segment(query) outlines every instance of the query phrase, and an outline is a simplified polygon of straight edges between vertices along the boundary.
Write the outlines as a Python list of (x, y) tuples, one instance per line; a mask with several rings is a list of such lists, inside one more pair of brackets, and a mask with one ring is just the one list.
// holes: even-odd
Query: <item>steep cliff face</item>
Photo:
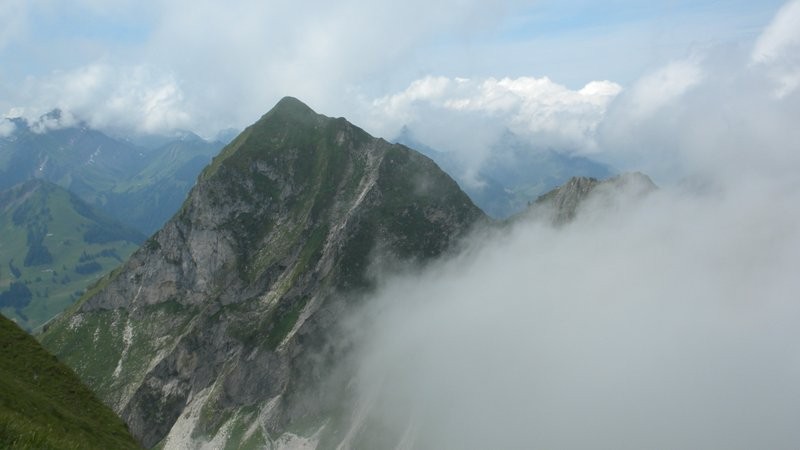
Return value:
[(233, 141), (205, 169), (179, 213), (137, 251), (126, 264), (97, 283), (74, 309), (54, 322), (43, 335), (43, 344), (63, 359), (125, 420), (132, 432), (145, 446), (194, 447), (204, 442), (249, 447), (304, 437), (314, 440), (337, 432), (335, 424), (344, 386), (318, 386), (339, 359), (347, 356), (346, 345), (330, 337), (340, 319), (372, 282), (368, 273), (371, 262), (382, 258), (423, 261), (446, 252), (475, 223), (485, 218), (458, 186), (429, 159), (409, 149), (374, 138), (343, 119), (333, 119), (315, 113), (296, 99), (286, 98)]

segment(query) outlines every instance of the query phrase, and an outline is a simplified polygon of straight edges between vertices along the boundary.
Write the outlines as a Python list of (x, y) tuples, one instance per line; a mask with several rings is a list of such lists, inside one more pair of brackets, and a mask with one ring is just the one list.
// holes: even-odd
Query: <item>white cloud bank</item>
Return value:
[[(609, 102), (623, 89), (618, 84), (608, 81), (592, 81), (579, 90), (572, 90), (545, 77), (535, 77), (467, 79), (429, 76), (412, 82), (404, 91), (373, 100), (369, 117), (373, 118), (371, 125), (380, 134), (390, 136), (397, 133), (402, 126), (407, 125), (425, 142), (443, 151), (463, 151), (464, 147), (484, 147), (507, 129), (515, 133), (537, 142), (543, 147), (553, 147), (574, 151), (587, 151), (596, 150), (592, 136)], [(477, 128), (490, 142), (476, 142), (474, 135)], [(470, 122), (475, 122), (477, 126), (470, 126)]]
[(775, 93), (779, 96), (785, 95), (800, 87), (800, 1), (794, 0), (785, 4), (778, 13), (775, 19), (757, 41), (752, 53), (752, 59), (754, 63), (765, 66), (779, 85)]
[[(796, 272), (800, 246), (800, 155), (797, 151), (800, 96), (795, 88), (775, 96), (775, 79), (740, 50), (723, 50), (666, 66), (645, 77), (616, 99), (598, 129), (597, 141), (627, 155), (644, 155), (651, 167), (680, 167), (683, 174), (694, 174), (694, 183), (668, 185), (639, 203), (612, 211), (589, 203), (574, 223), (559, 229), (528, 221), (488, 240), (475, 238), (469, 251), (417, 274), (387, 277), (374, 300), (377, 306), (356, 319), (361, 328), (367, 322), (357, 388), (361, 406), (369, 407), (373, 428), (425, 448), (795, 449), (800, 441), (800, 383), (800, 351), (795, 343), (800, 339), (800, 279)], [(779, 23), (794, 10), (787, 6), (773, 23)], [(444, 109), (453, 97), (433, 97)], [(426, 99), (442, 88), (419, 90)]]
[(0, 121), (0, 138), (8, 137), (15, 131), (16, 127), (14, 123), (9, 120), (2, 118)]
[(421, 448), (601, 448), (794, 449), (800, 437), (796, 422), (800, 414), (800, 353), (797, 349), (800, 281), (795, 270), (800, 248), (800, 215), (795, 207), (800, 195), (768, 185), (748, 186), (711, 196), (664, 191), (629, 210), (604, 215), (592, 210), (572, 226), (559, 230), (527, 223), (459, 258), (415, 276), (392, 278), (375, 301), (385, 308), (358, 323), (369, 324), (359, 386), (363, 401), (374, 409), (369, 413), (390, 434), (401, 435), (409, 429)]
[[(10, 98), (0, 98), (0, 108), (48, 109), (58, 106), (77, 106), (76, 114), (92, 110), (93, 121), (147, 130), (180, 126), (208, 135), (226, 127), (243, 127), (255, 121), (285, 95), (296, 96), (321, 112), (342, 116), (348, 112), (352, 90), (371, 84), (380, 72), (380, 83), (391, 82), (392, 68), (413, 57), (419, 48), (446, 35), (465, 37), (494, 26), (517, 0), (487, 3), (465, 0), (386, 2), (364, 2), (357, 0), (330, 2), (315, 0), (298, 4), (276, 0), (192, 1), (102, 2), (87, 0), (67, 4), (45, 0), (37, 0), (33, 6), (14, 1), (0, 9), (0, 43), (0, 51), (17, 45), (35, 70), (53, 63), (39, 60), (37, 49), (55, 47), (74, 56), (68, 59), (59, 54), (53, 55), (63, 69), (48, 75), (40, 73), (27, 81), (24, 91), (0, 70), (0, 79)], [(93, 42), (91, 26), (85, 39), (82, 34), (58, 28), (63, 23), (51, 20), (62, 15), (67, 22), (84, 13), (94, 21), (122, 25), (119, 33), (100, 31), (107, 42)], [(53, 25), (56, 38), (38, 37), (34, 26)], [(122, 108), (131, 108), (134, 112), (126, 117)]]
[(68, 71), (61, 71), (44, 78), (29, 78), (22, 88), (23, 95), (29, 99), (29, 107), (13, 109), (9, 115), (19, 115), (33, 122), (53, 108), (60, 108), (72, 120), (50, 126), (69, 126), (80, 120), (86, 121), (90, 126), (101, 129), (117, 129), (145, 133), (159, 133), (192, 126), (191, 105), (185, 99), (180, 83), (170, 74), (160, 72), (149, 66), (113, 66), (109, 64), (98, 63)]

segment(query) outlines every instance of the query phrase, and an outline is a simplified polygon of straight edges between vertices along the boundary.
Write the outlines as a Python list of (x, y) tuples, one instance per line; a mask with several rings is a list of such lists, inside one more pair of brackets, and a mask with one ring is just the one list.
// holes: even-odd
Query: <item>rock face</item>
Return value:
[(67, 363), (126, 421), (133, 435), (148, 447), (194, 448), (206, 442), (213, 446), (258, 447), (335, 438), (337, 410), (344, 386), (319, 387), (336, 361), (347, 356), (346, 344), (332, 338), (338, 322), (372, 284), (369, 271), (372, 262), (389, 259), (424, 261), (448, 251), (469, 228), (486, 217), (431, 160), (403, 146), (376, 139), (344, 120), (318, 115), (296, 99), (284, 98), (268, 113), (241, 134), (204, 170), (180, 211), (120, 268), (93, 286), (78, 305), (50, 325), (43, 336), (43, 344)]
[(573, 177), (565, 184), (539, 197), (531, 206), (525, 214), (544, 217), (556, 225), (563, 225), (573, 220), (580, 209), (586, 207), (590, 200), (601, 203), (604, 209), (611, 207), (613, 203), (624, 202), (628, 200), (641, 197), (655, 190), (656, 186), (648, 176), (637, 172), (618, 175), (604, 180), (587, 177)]

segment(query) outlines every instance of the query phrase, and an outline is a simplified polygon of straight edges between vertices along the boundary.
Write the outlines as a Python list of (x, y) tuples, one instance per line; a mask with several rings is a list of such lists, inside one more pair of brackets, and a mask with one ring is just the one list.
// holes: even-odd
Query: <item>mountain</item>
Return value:
[[(14, 131), (6, 137), (0, 137), (0, 191), (30, 179), (43, 179), (59, 185), (73, 192), (86, 202), (105, 211), (118, 220), (148, 235), (155, 231), (178, 210), (200, 171), (224, 145), (218, 142), (208, 142), (188, 131), (172, 136), (147, 136), (132, 140), (111, 137), (82, 123), (59, 122), (63, 113), (55, 110), (36, 122), (30, 123), (23, 119), (11, 119)], [(58, 123), (61, 125), (48, 127), (43, 124)]]
[(235, 139), (239, 135), (241, 130), (234, 128), (227, 128), (219, 131), (216, 135), (214, 139), (216, 141), (221, 142), (227, 145)]
[(561, 185), (574, 176), (605, 178), (612, 175), (612, 169), (608, 166), (583, 156), (566, 154), (552, 150), (540, 149), (510, 131), (506, 131), (488, 150), (488, 156), (475, 171), (470, 169), (457, 153), (439, 151), (428, 146), (418, 140), (410, 128), (404, 126), (395, 141), (416, 149), (432, 159), (454, 178), (475, 203), (490, 216), (496, 219), (504, 219), (525, 210), (528, 204), (544, 193)]
[(149, 235), (156, 231), (174, 214), (179, 210), (187, 195), (202, 170), (221, 149), (222, 144), (218, 142), (208, 142), (192, 133), (177, 140), (170, 141), (147, 153), (147, 164), (133, 175), (124, 180), (120, 180), (111, 191), (105, 193), (102, 208), (115, 218)]
[[(406, 147), (375, 138), (343, 119), (320, 116), (296, 99), (287, 97), (230, 143), (202, 173), (179, 212), (133, 254), (123, 267), (100, 280), (71, 311), (49, 324), (41, 338), (44, 345), (72, 367), (89, 386), (125, 420), (134, 436), (147, 447), (185, 448), (210, 447), (252, 448), (319, 442), (322, 447), (340, 441), (348, 419), (343, 412), (352, 367), (341, 363), (349, 358), (349, 343), (341, 340), (339, 327), (377, 283), (371, 273), (376, 266), (390, 269), (409, 263), (419, 265), (452, 250), (472, 226), (488, 219), (432, 160)], [(332, 378), (334, 368), (345, 371)]]
[(565, 184), (542, 195), (522, 214), (517, 217), (533, 217), (546, 220), (555, 225), (563, 225), (571, 221), (580, 213), (592, 207), (597, 207), (606, 211), (611, 209), (623, 203), (627, 203), (641, 198), (657, 189), (657, 187), (648, 176), (638, 172), (621, 174), (604, 180), (588, 177), (573, 177)]
[(25, 119), (11, 119), (15, 126), (12, 134), (0, 140), (0, 189), (5, 189), (32, 178), (41, 178), (63, 186), (73, 191), (89, 203), (99, 203), (98, 193), (112, 189), (117, 180), (124, 179), (144, 168), (147, 162), (139, 149), (114, 139), (81, 123), (61, 128), (46, 128), (39, 124), (44, 121), (58, 120), (62, 112), (55, 110), (31, 125)]
[(123, 422), (88, 389), (69, 368), (59, 362), (39, 345), (37, 341), (9, 320), (0, 315), (0, 447), (7, 449), (140, 449), (128, 432)]
[(73, 303), (90, 283), (119, 264), (132, 253), (145, 238), (142, 234), (111, 219), (101, 212), (83, 202), (77, 196), (54, 184), (39, 180), (31, 180), (0, 192), (0, 311), (27, 329), (35, 328), (51, 318)]

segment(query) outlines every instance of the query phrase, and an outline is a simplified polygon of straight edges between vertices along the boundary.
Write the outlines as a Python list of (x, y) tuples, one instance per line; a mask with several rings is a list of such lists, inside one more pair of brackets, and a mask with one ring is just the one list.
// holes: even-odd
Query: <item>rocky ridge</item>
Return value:
[(657, 187), (648, 176), (638, 172), (619, 174), (602, 181), (592, 177), (573, 177), (565, 184), (544, 194), (537, 199), (521, 217), (528, 217), (533, 216), (545, 219), (555, 225), (563, 225), (571, 221), (585, 208), (590, 205), (601, 204), (603, 209), (608, 209), (614, 204), (640, 198), (657, 189)]
[(304, 438), (319, 443), (336, 442), (347, 418), (340, 412), (347, 385), (319, 386), (347, 353), (347, 343), (330, 338), (341, 318), (373, 284), (369, 271), (375, 261), (425, 261), (453, 249), (460, 237), (486, 217), (431, 160), (403, 146), (377, 139), (343, 119), (320, 116), (296, 99), (286, 98), (229, 144), (202, 173), (180, 211), (121, 267), (92, 287), (81, 302), (47, 328), (42, 343), (71, 366), (92, 389), (125, 420), (134, 436), (146, 447), (193, 448), (203, 445), (261, 448)]

